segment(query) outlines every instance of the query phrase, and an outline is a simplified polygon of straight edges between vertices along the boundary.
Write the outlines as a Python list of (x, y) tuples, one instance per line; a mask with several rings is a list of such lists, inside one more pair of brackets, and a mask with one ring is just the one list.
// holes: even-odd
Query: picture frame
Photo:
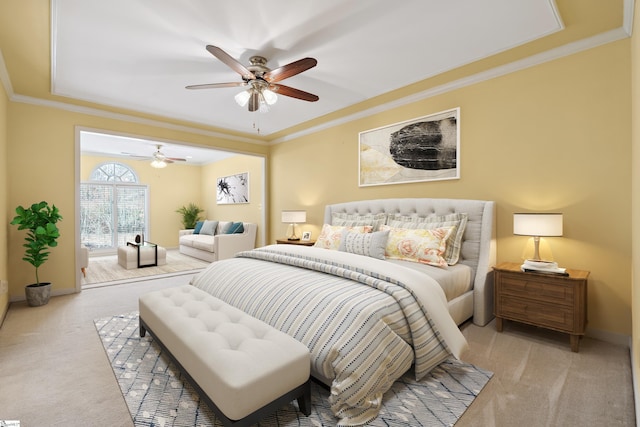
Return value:
[(359, 133), (358, 175), (359, 187), (456, 179), (460, 179), (460, 107), (365, 131)]
[(304, 241), (310, 241), (311, 239), (311, 232), (309, 231), (304, 231), (302, 234), (301, 240)]
[(217, 178), (216, 187), (216, 200), (217, 204), (238, 204), (249, 203), (249, 173), (246, 172), (236, 174)]

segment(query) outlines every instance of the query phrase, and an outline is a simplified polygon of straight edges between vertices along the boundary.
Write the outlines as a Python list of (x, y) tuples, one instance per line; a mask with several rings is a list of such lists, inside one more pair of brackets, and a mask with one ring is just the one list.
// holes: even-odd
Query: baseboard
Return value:
[(596, 339), (613, 344), (626, 347), (630, 347), (630, 336), (625, 334), (619, 334), (607, 331), (600, 330), (588, 328), (585, 334), (588, 337)]
[(640, 393), (638, 389), (639, 385), (635, 374), (636, 370), (634, 352), (632, 344), (632, 339), (630, 336), (628, 343), (630, 351), (631, 372), (633, 395), (634, 393), (634, 402), (636, 418), (636, 427), (640, 427)]

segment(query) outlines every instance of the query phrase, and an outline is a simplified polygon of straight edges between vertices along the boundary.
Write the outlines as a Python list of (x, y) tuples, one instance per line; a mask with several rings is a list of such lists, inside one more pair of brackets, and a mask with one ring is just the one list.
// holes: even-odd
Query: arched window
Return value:
[(138, 177), (132, 169), (122, 163), (112, 162), (99, 164), (92, 172), (90, 178), (91, 181), (112, 181), (121, 182), (138, 183)]
[(148, 186), (140, 184), (137, 175), (134, 170), (124, 164), (116, 162), (105, 162), (95, 167), (90, 175), (89, 180), (80, 184), (80, 228), (82, 244), (95, 250), (112, 251), (130, 241), (134, 241), (136, 235), (140, 234), (148, 240)]

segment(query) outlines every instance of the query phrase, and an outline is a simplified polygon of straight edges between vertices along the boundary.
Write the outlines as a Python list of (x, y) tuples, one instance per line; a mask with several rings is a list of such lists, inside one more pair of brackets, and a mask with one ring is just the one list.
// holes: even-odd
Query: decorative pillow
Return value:
[(200, 234), (201, 229), (204, 223), (204, 221), (197, 221), (196, 225), (195, 226), (193, 234)]
[(220, 221), (218, 225), (217, 230), (215, 234), (226, 234), (227, 231), (232, 224), (232, 222), (230, 221)]
[(332, 215), (332, 220), (331, 225), (340, 226), (358, 226), (369, 225), (373, 227), (372, 231), (378, 231), (381, 225), (385, 224), (387, 217), (387, 213), (371, 214), (351, 214), (334, 212)]
[(240, 234), (244, 232), (243, 222), (233, 222), (228, 229), (227, 228), (226, 234)]
[(385, 254), (387, 258), (416, 262), (441, 267), (446, 267), (447, 263), (442, 256), (446, 248), (446, 241), (452, 233), (455, 227), (453, 226), (429, 229), (418, 229), (394, 228), (387, 225), (382, 225), (382, 231), (389, 231)]
[(420, 229), (430, 229), (442, 227), (455, 226), (456, 228), (451, 234), (446, 243), (446, 249), (443, 257), (447, 262), (448, 265), (454, 265), (458, 262), (462, 245), (462, 240), (468, 220), (468, 213), (456, 213), (438, 216), (436, 215), (425, 217), (395, 215), (389, 217), (388, 225), (395, 228)]
[(341, 239), (339, 249), (341, 251), (367, 256), (379, 259), (385, 259), (385, 250), (389, 234), (389, 230), (369, 233), (360, 233), (344, 230)]
[(372, 226), (357, 226), (349, 227), (328, 225), (330, 224), (324, 224), (321, 232), (314, 246), (326, 249), (336, 250), (339, 248), (343, 231), (347, 230), (360, 233), (370, 233), (372, 230)]
[(205, 220), (198, 234), (209, 235), (214, 235), (216, 228), (218, 224), (218, 221), (215, 221)]

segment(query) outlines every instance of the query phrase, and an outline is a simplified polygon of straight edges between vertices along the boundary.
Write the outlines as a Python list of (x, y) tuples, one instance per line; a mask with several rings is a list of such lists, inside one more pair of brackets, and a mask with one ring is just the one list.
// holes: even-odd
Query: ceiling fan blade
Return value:
[(180, 161), (180, 162), (187, 161), (187, 159), (183, 158), (178, 158), (168, 157), (164, 159), (169, 160), (173, 162)]
[(206, 48), (210, 53), (242, 76), (243, 79), (248, 80), (253, 80), (257, 77), (243, 65), (224, 51), (218, 47), (211, 45), (207, 45)]
[(280, 84), (273, 84), (269, 86), (271, 90), (280, 95), (291, 97), (310, 102), (314, 102), (319, 100), (319, 96), (304, 91)]
[(204, 84), (192, 85), (186, 86), (186, 89), (206, 89), (219, 88), (234, 87), (245, 86), (248, 84), (245, 82), (230, 82), (226, 83), (220, 83)]
[(316, 59), (307, 57), (275, 69), (265, 73), (263, 77), (266, 81), (271, 82), (277, 82), (293, 76), (305, 71), (316, 66), (318, 61)]

